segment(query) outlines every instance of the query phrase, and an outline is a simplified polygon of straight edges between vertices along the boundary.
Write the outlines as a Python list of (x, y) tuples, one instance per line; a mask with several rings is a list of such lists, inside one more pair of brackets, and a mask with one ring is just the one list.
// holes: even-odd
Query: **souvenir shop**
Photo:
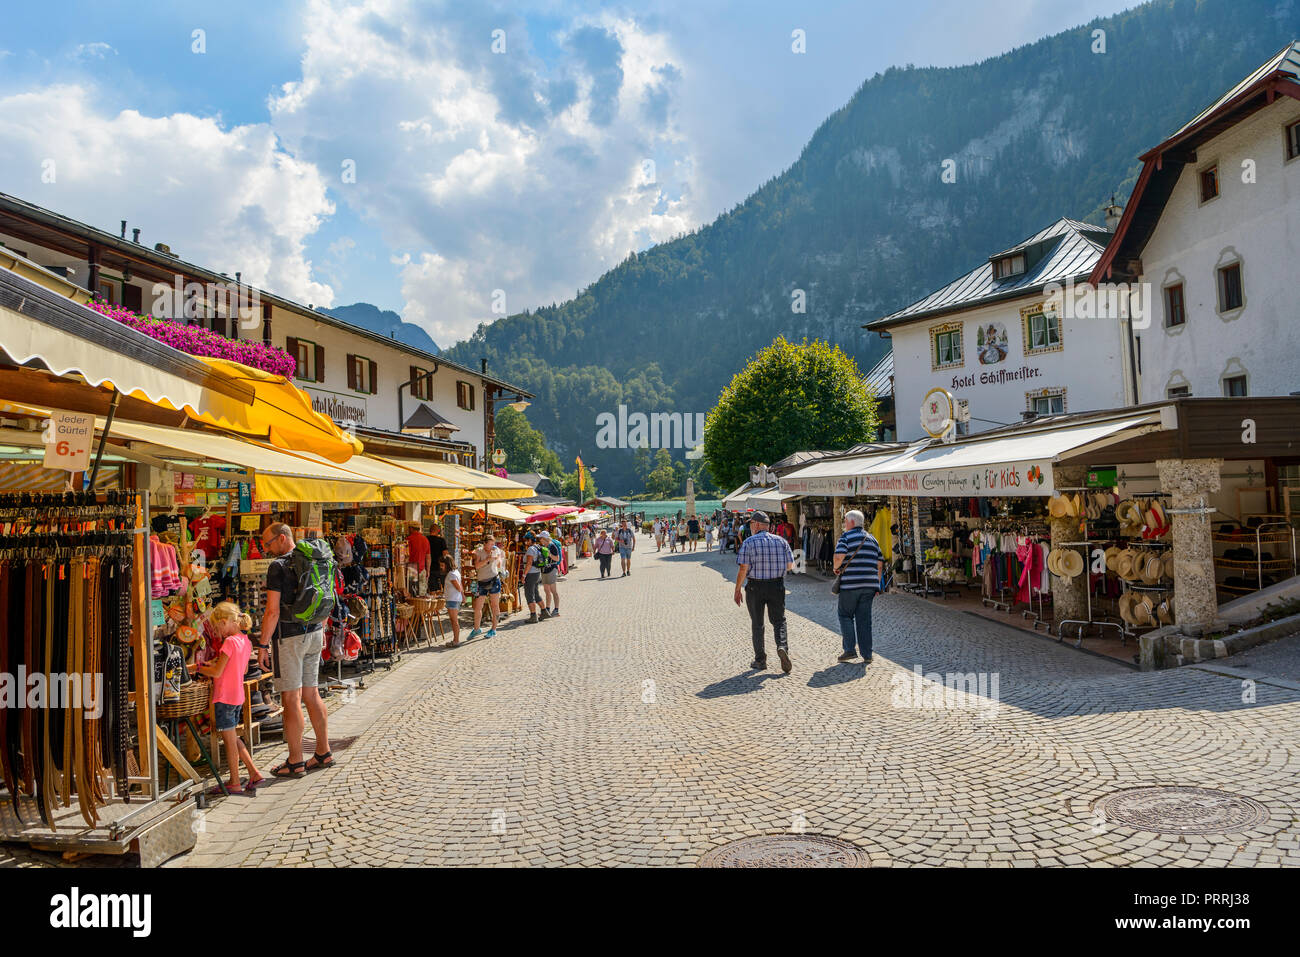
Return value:
[[(861, 506), (862, 496), (887, 496), (894, 513), (896, 583), (907, 591), (1028, 630), (1042, 630), (1081, 647), (1133, 663), (1142, 637), (1173, 626), (1214, 621), (1220, 604), (1296, 575), (1294, 504), (1300, 502), (1300, 489), (1290, 479), (1296, 460), (1278, 453), (1295, 452), (1300, 401), (1291, 397), (1244, 400), (1184, 400), (1004, 428), (947, 443), (921, 442), (900, 451), (819, 463), (781, 478), (782, 490), (800, 490), (810, 483), (844, 482), (831, 510)], [(1242, 443), (1243, 422), (1250, 422), (1249, 442)]]

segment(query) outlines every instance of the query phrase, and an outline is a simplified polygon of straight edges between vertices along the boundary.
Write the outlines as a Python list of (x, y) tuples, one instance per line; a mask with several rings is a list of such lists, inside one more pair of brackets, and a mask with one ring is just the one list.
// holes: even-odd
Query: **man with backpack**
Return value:
[[(329, 743), (326, 711), (317, 686), (325, 624), (334, 606), (334, 556), (325, 541), (294, 541), (290, 526), (275, 522), (262, 533), (262, 554), (275, 557), (267, 573), (265, 612), (262, 621), (259, 661), (263, 668), (273, 667), (276, 690), (282, 694), (284, 739), (289, 751), (288, 758), (270, 771), (273, 776), (300, 778), (308, 771), (332, 766), (334, 762)], [(303, 760), (302, 740), (304, 728), (302, 709), (305, 704), (316, 742), (315, 752), (307, 762)]]
[(557, 583), (561, 554), (561, 547), (546, 530), (541, 530), (537, 536), (540, 552), (538, 564), (541, 574), (540, 580), (543, 590), (543, 606), (539, 616), (539, 621), (559, 616)]

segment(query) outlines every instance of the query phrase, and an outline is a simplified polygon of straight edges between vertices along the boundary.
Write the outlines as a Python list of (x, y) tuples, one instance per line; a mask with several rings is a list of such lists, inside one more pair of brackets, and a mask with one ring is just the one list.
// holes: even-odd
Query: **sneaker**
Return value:
[(789, 674), (792, 668), (792, 663), (786, 648), (778, 647), (777, 651), (782, 667), (784, 673)]
[(538, 615), (539, 621), (549, 619), (551, 616), (547, 609), (543, 608)]
[(552, 618), (557, 617), (559, 617), (559, 612), (558, 608), (551, 611), (551, 616)]
[(482, 630), (478, 628), (474, 628), (471, 632), (467, 637), (467, 641), (468, 640), (478, 637), (483, 634)]
[(847, 652), (840, 655), (837, 659), (838, 662), (842, 663), (854, 660), (857, 656), (855, 653)]
[(873, 658), (871, 657), (866, 657), (863, 662), (864, 666), (872, 664)]
[(766, 663), (765, 659), (756, 659), (749, 665), (750, 669), (754, 670), (761, 671), (766, 669)]
[(494, 627), (486, 633), (484, 637), (488, 638), (495, 637), (497, 633)]

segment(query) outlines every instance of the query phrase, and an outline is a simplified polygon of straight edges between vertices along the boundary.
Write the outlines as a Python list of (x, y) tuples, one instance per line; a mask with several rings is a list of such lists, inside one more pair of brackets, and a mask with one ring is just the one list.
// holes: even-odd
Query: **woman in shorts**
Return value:
[(452, 639), (446, 646), (455, 647), (460, 644), (459, 610), (463, 602), (464, 596), (461, 572), (453, 563), (450, 555), (444, 554), (440, 561), (439, 570), (441, 575), (443, 595), (452, 631)]

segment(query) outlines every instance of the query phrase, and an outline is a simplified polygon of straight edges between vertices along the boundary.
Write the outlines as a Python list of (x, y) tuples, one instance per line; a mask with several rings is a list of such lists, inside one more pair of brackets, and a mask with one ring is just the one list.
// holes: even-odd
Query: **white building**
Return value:
[[(201, 325), (229, 338), (260, 342), (283, 349), (297, 359), (296, 383), (310, 395), (316, 408), (342, 425), (354, 427), (364, 442), (417, 443), (425, 453), (484, 468), (491, 451), (495, 407), (499, 402), (531, 399), (530, 393), (479, 370), (466, 367), (273, 294), (241, 284), (238, 279), (182, 261), (163, 243), (152, 247), (138, 241), (139, 229), (128, 239), (126, 222), (119, 237), (4, 194), (0, 194), (0, 245), (99, 294), (106, 301), (144, 315), (160, 315)], [(204, 299), (191, 299), (198, 286), (204, 287)]]
[(1154, 306), (1148, 329), (1134, 331), (1140, 351), (1139, 395), (1144, 403), (1179, 396), (1288, 395), (1300, 391), (1300, 372), (1297, 368), (1300, 313), (1295, 290), (1295, 273), (1300, 251), (1300, 42), (1288, 46), (1168, 139), (1142, 157), (1143, 169), (1115, 236), (1090, 278), (1097, 285), (1137, 281), (1150, 284)]
[(924, 436), (918, 417), (924, 398), (938, 387), (967, 404), (971, 420), (965, 431), (977, 432), (990, 427), (1015, 423), (1032, 414), (1044, 415), (1114, 408), (1126, 404), (1126, 331), (1121, 321), (1071, 317), (1062, 307), (1064, 296), (1049, 297), (1054, 285), (1083, 284), (1096, 265), (1111, 234), (1103, 228), (1064, 218), (1021, 243), (994, 255), (967, 274), (908, 307), (864, 326), (893, 340), (893, 388), (898, 440), (910, 441)]

